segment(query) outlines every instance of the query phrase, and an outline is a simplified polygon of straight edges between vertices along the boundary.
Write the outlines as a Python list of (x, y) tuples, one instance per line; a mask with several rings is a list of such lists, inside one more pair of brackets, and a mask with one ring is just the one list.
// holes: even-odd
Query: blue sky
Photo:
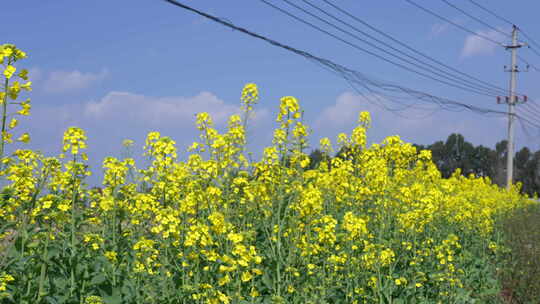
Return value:
[[(116, 0), (72, 1), (65, 0), (49, 1), (22, 0), (4, 2), (0, 15), (3, 25), (0, 29), (1, 43), (13, 43), (30, 54), (23, 66), (30, 69), (35, 90), (29, 94), (33, 102), (33, 116), (21, 122), (21, 131), (29, 131), (34, 139), (30, 146), (51, 155), (60, 152), (62, 132), (69, 126), (81, 126), (87, 131), (94, 166), (106, 155), (120, 155), (122, 139), (129, 138), (138, 142), (133, 153), (140, 154), (146, 132), (157, 130), (176, 139), (181, 150), (195, 139), (194, 112), (207, 111), (214, 115), (219, 126), (223, 127), (227, 116), (237, 111), (241, 89), (246, 82), (258, 83), (261, 96), (257, 115), (250, 132), (251, 148), (258, 149), (269, 142), (276, 109), (281, 96), (290, 95), (297, 97), (305, 109), (307, 123), (312, 126), (314, 147), (322, 135), (334, 138), (340, 132), (349, 132), (354, 126), (358, 111), (370, 110), (374, 123), (369, 135), (372, 141), (380, 141), (386, 136), (398, 134), (406, 141), (425, 144), (444, 139), (452, 132), (462, 133), (470, 142), (493, 147), (496, 142), (506, 137), (506, 119), (465, 112), (438, 112), (424, 119), (405, 119), (374, 106), (353, 91), (346, 82), (301, 57), (221, 26), (159, 0), (135, 1)], [(505, 107), (489, 97), (478, 96), (427, 80), (351, 48), (281, 14), (258, 1), (190, 1), (182, 2), (284, 43), (326, 58), (374, 77), (475, 105), (505, 111)], [(404, 1), (336, 1), (340, 6), (376, 27), (447, 64), (486, 81), (506, 88), (510, 75), (502, 70), (509, 63), (509, 52), (477, 39), (421, 11)], [(540, 42), (539, 22), (536, 14), (540, 8), (540, 2), (531, 0), (518, 2), (476, 0), (510, 20), (517, 20), (526, 33)], [(417, 1), (423, 5), (466, 27), (497, 39), (501, 38), (484, 26), (473, 21), (440, 1)], [(518, 75), (518, 90), (540, 101), (539, 73), (532, 71)], [(452, 2), (506, 32), (510, 30), (509, 26), (473, 6), (466, 0)], [(527, 137), (518, 125), (516, 129), (517, 145), (539, 149), (539, 130), (530, 129), (532, 137)], [(523, 48), (519, 54), (540, 68), (540, 57)], [(282, 1), (271, 2), (295, 12)], [(416, 117), (422, 113), (404, 112), (403, 116)]]

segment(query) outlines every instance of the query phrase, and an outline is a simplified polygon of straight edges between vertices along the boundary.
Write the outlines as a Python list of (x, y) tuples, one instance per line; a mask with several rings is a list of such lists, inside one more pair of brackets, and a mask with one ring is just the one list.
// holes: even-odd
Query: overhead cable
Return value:
[[(434, 95), (387, 82), (376, 80), (365, 75), (364, 74), (346, 67), (324, 58), (313, 55), (309, 53), (279, 42), (241, 27), (235, 25), (230, 22), (224, 20), (186, 5), (175, 0), (164, 0), (164, 1), (176, 6), (192, 12), (222, 25), (263, 41), (301, 56), (312, 61), (315, 61), (338, 73), (344, 78), (355, 83), (368, 86), (373, 86), (385, 91), (406, 94), (416, 99), (435, 104), (447, 110), (466, 109), (477, 113), (499, 115), (507, 116), (506, 112), (483, 108)], [(521, 119), (533, 126), (540, 128), (540, 123), (524, 118), (517, 114), (513, 114), (516, 118)]]
[(434, 58), (422, 52), (399, 40), (379, 29), (375, 27), (354, 15), (341, 8), (335, 4), (328, 0), (321, 0), (324, 2), (345, 15), (364, 25), (365, 26), (381, 35), (413, 52), (414, 53), (423, 57), (454, 72), (470, 79), (474, 81), (490, 87), (496, 90), (499, 90), (505, 93), (507, 90), (496, 85), (489, 83), (471, 75), (463, 72), (446, 64), (441, 61)]
[(460, 12), (465, 15), (481, 24), (489, 28), (494, 31), (499, 33), (507, 37), (511, 38), (511, 35), (505, 32), (504, 32), (497, 28), (485, 22), (471, 14), (468, 13), (464, 10), (453, 4), (447, 0), (441, 0), (449, 6)]
[(454, 79), (440, 73), (432, 71), (422, 66), (419, 66), (409, 60), (394, 54), (378, 46), (371, 42), (361, 38), (358, 36), (340, 27), (335, 25), (320, 17), (298, 6), (287, 0), (282, 0), (297, 8), (307, 14), (344, 33), (358, 40), (363, 42), (384, 53), (423, 70), (429, 72), (447, 80), (444, 80), (430, 75), (383, 56), (378, 53), (368, 50), (356, 44), (338, 36), (304, 19), (293, 14), (288, 11), (265, 0), (259, 0), (262, 2), (276, 10), (327, 35), (365, 53), (380, 59), (391, 64), (429, 79), (457, 88), (480, 95), (495, 97), (498, 93), (489, 92), (473, 86), (468, 83), (456, 84)]
[(500, 46), (504, 46), (503, 42), (497, 41), (487, 36), (469, 29), (433, 11), (425, 7), (420, 5), (414, 1), (412, 0), (404, 0), (407, 2), (423, 11), (440, 19), (448, 23), (453, 25), (458, 28), (473, 35), (477, 36), (487, 41), (491, 42)]

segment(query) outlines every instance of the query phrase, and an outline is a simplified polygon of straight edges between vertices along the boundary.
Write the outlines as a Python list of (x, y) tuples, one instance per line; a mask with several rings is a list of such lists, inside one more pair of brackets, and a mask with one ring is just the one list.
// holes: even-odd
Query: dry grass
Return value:
[(503, 297), (507, 303), (540, 303), (540, 205), (532, 205), (532, 206), (518, 210), (503, 221), (503, 230), (506, 241), (506, 245), (510, 251), (507, 257), (502, 274), (502, 281), (504, 285)]

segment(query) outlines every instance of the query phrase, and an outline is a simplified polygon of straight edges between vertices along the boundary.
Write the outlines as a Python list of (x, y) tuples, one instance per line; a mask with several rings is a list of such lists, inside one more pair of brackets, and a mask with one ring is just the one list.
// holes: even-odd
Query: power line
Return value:
[[(265, 0), (259, 0), (262, 2), (288, 16), (317, 30), (342, 42), (356, 49), (394, 65), (406, 70), (430, 79), (444, 84), (480, 95), (490, 96), (492, 97), (497, 96), (498, 93), (488, 92), (473, 86), (468, 83), (460, 84), (460, 85), (437, 78), (424, 73), (387, 58), (374, 52), (370, 51), (340, 37), (325, 30), (318, 26), (283, 9)], [(404, 62), (416, 66), (414, 63), (390, 52), (366, 40), (361, 38), (354, 34), (341, 28), (314, 14), (294, 4), (287, 0), (283, 0), (292, 6), (338, 30), (351, 36), (371, 46), (384, 53), (399, 59)], [(456, 81), (440, 73), (434, 72), (419, 65), (421, 69), (451, 81)]]
[(526, 64), (527, 67), (532, 67), (534, 68), (527, 60), (522, 57), (522, 56), (519, 55), (517, 56), (519, 61), (524, 62), (522, 63)]
[[(333, 15), (325, 11), (321, 8), (313, 4), (306, 0), (301, 0), (321, 12), (337, 21), (344, 24), (365, 35), (386, 46), (387, 46), (396, 51), (407, 56), (408, 57), (425, 64), (425, 62), (406, 54), (382, 41), (364, 32), (353, 26), (349, 23), (343, 21), (337, 18)], [(340, 8), (326, 0), (322, 0), (331, 6), (360, 22), (367, 25), (372, 29), (376, 31), (385, 35), (385, 37), (389, 37), (397, 41), (402, 44), (401, 42), (397, 40), (383, 32), (380, 31), (359, 19), (340, 9)], [(320, 18), (295, 5), (291, 3), (287, 0), (283, 0), (298, 9), (320, 20)], [(506, 95), (507, 91), (505, 89), (498, 87), (494, 87), (499, 90), (494, 94), (502, 94)], [(432, 65), (428, 64), (428, 66), (435, 68), (440, 71), (445, 72), (444, 70), (438, 69)], [(288, 15), (298, 20), (298, 19), (293, 16), (291, 16), (292, 14), (285, 12)], [(518, 56), (521, 60), (525, 60), (519, 56)], [(275, 6), (271, 5), (272, 7), (276, 8)], [(280, 9), (281, 13), (284, 11)], [(455, 78), (457, 76), (451, 75)], [(525, 61), (529, 66), (529, 63)], [(464, 78), (458, 78), (462, 80)], [(406, 45), (404, 46), (411, 48)], [(264, 2), (264, 0), (260, 0)]]
[[(540, 44), (539, 44), (529, 36), (521, 29), (520, 30), (521, 32), (524, 37), (530, 42), (531, 42), (537, 46), (540, 47)], [(539, 54), (534, 48), (531, 48), (532, 51), (536, 53), (536, 54), (540, 56), (540, 52)]]
[(322, 0), (326, 3), (331, 6), (335, 9), (344, 14), (366, 26), (372, 30), (380, 34), (396, 43), (417, 54), (423, 57), (452, 71), (485, 85), (501, 91), (506, 92), (506, 90), (498, 86), (494, 85), (456, 69), (416, 49), (382, 31), (373, 26), (352, 14), (344, 10), (330, 1), (328, 0)]
[[(516, 24), (505, 18), (484, 6), (480, 4), (473, 0), (469, 0), (472, 4), (488, 13), (501, 21), (502, 21), (512, 26)], [(540, 48), (540, 44), (530, 37), (523, 29), (519, 28), (520, 31), (523, 36), (531, 43), (536, 45), (536, 47)], [(529, 44), (528, 48), (534, 53), (538, 56), (540, 57), (540, 52), (535, 49), (537, 48), (531, 47)], [(533, 67), (536, 71), (540, 71), (538, 68), (533, 66)]]
[(464, 10), (446, 0), (441, 0), (449, 6), (460, 12), (465, 15), (481, 24), (493, 30), (494, 31), (499, 33), (507, 37), (511, 37), (512, 36), (507, 33), (503, 32), (497, 28), (487, 23), (476, 17), (475, 16), (468, 13)]
[[(473, 0), (469, 0), (469, 2), (470, 2), (479, 8), (485, 11), (501, 21), (502, 21), (510, 25), (514, 25), (516, 24), (498, 14)], [(534, 44), (538, 47), (540, 47), (540, 44), (538, 43), (529, 36), (520, 28), (520, 31), (525, 38)]]
[[(374, 31), (399, 44), (419, 55), (429, 59), (444, 66), (457, 72), (461, 72), (455, 69), (436, 60), (431, 57), (424, 54), (380, 30), (372, 26), (368, 23), (342, 9), (338, 6), (328, 0), (321, 0), (340, 12), (361, 23)], [(465, 76), (470, 77), (494, 87), (504, 94), (506, 94), (507, 90), (500, 87), (494, 86), (488, 83), (475, 78), (467, 74), (464, 74)], [(533, 106), (531, 106), (531, 103), (526, 103), (525, 107), (536, 114), (540, 117), (540, 111)], [(531, 66), (529, 62), (528, 62), (520, 56), (518, 56), (519, 59), (527, 64), (527, 65), (537, 69), (535, 66)], [(478, 19), (478, 21), (489, 27), (495, 29), (494, 27)], [(463, 11), (466, 15), (476, 19), (478, 18), (473, 17), (466, 13), (462, 10), (456, 7), (458, 10)], [(443, 1), (454, 7), (454, 5), (452, 5), (445, 0), (441, 0)], [(309, 4), (308, 0), (301, 0), (303, 1)], [(534, 102), (533, 100), (530, 101)]]
[(469, 29), (455, 22), (454, 22), (447, 18), (427, 8), (422, 6), (411, 0), (405, 0), (405, 1), (418, 8), (429, 14), (434, 16), (446, 22), (451, 24), (460, 29), (471, 34), (479, 37), (487, 41), (491, 42), (500, 46), (504, 46), (504, 44), (489, 37)]
[[(496, 44), (500, 45), (500, 42), (490, 39), (484, 35), (481, 35), (470, 30), (432, 11), (425, 8), (410, 0), (406, 0), (406, 1), (422, 10), (443, 20), (469, 33), (472, 33), (484, 39)], [(489, 28), (506, 36), (509, 35), (506, 33), (502, 32), (493, 26), (472, 15), (461, 9), (455, 5), (446, 0), (441, 0), (450, 6), (459, 11), (465, 15)], [(492, 15), (500, 20), (509, 24), (515, 26), (513, 22), (497, 14), (473, 0), (468, 1)], [(532, 67), (535, 71), (540, 71), (540, 69), (530, 63), (522, 57), (518, 55), (517, 57), (520, 61), (525, 63), (528, 67)], [(534, 112), (537, 116), (540, 112), (538, 109), (532, 106), (527, 103), (525, 106), (530, 112)], [(522, 30), (520, 29), (521, 33), (531, 42), (539, 46), (540, 45), (530, 37)], [(529, 45), (529, 49), (531, 49), (536, 55), (540, 56), (540, 52), (537, 51)], [(524, 116), (523, 112), (521, 115)]]
[[(523, 62), (527, 64), (527, 66), (532, 67), (535, 71), (540, 72), (540, 69), (534, 65), (530, 63), (526, 60), (521, 57), (518, 58), (518, 59)], [(537, 55), (539, 58), (540, 56), (540, 52), (533, 48), (529, 45), (527, 45), (527, 48)], [(524, 33), (522, 32), (521, 32), (522, 34)]]
[(469, 0), (469, 2), (470, 2), (476, 6), (487, 12), (493, 16), (504, 22), (505, 22), (512, 26), (514, 23), (503, 17), (497, 14), (485, 7), (473, 0)]
[(531, 105), (532, 104), (530, 103), (535, 101), (531, 101), (526, 103), (525, 104), (524, 102), (523, 107), (529, 110), (529, 112), (532, 112), (532, 114), (538, 117), (540, 117), (540, 110), (538, 110), (538, 108)]
[[(318, 6), (311, 3), (310, 1), (302, 0), (302, 1), (318, 11), (364, 35), (393, 50), (400, 54), (412, 59), (431, 68), (443, 73), (445, 78), (448, 79), (448, 76), (478, 90), (479, 89), (490, 92), (492, 94), (499, 94), (506, 90), (480, 80), (477, 81), (483, 84), (472, 85), (470, 80), (464, 78), (448, 72), (434, 65), (410, 55), (375, 37), (363, 31), (349, 23), (342, 20)], [(471, 79), (477, 79), (471, 76), (442, 63), (414, 49), (394, 38), (362, 21), (358, 18), (355, 19), (371, 28), (384, 36), (401, 45), (404, 45), (407, 49), (411, 50), (415, 53), (427, 58), (451, 70), (456, 71), (460, 74), (468, 77)], [(292, 4), (287, 0), (282, 0), (288, 3), (305, 12), (302, 8)], [(330, 3), (330, 5), (342, 12), (344, 12), (336, 6)], [(435, 74), (440, 75), (440, 72)], [(484, 82), (488, 85), (483, 85)], [(351, 15), (347, 13), (347, 15)]]
[(539, 142), (540, 138), (540, 130), (537, 130), (537, 135), (531, 135), (530, 131), (528, 129), (527, 125), (522, 122), (524, 121), (519, 120), (518, 121), (523, 132), (523, 133), (529, 142), (530, 143)]
[[(500, 46), (507, 47), (501, 42), (493, 39), (487, 36), (474, 31), (455, 22), (454, 22), (447, 18), (425, 7), (418, 4), (412, 0), (405, 0), (405, 1), (427, 13), (436, 17), (448, 23), (449, 23), (465, 32), (472, 34), (485, 40)], [(528, 66), (532, 67), (536, 71), (540, 71), (540, 68), (537, 67), (530, 63), (520, 56), (518, 56), (518, 60), (525, 62)]]
[[(417, 99), (436, 104), (443, 108), (450, 110), (458, 108), (463, 109), (467, 109), (474, 112), (484, 114), (507, 115), (506, 112), (483, 108), (437, 96), (424, 92), (415, 90), (394, 84), (380, 81), (370, 78), (359, 72), (333, 62), (327, 59), (313, 55), (309, 53), (281, 43), (241, 27), (235, 25), (229, 22), (186, 5), (174, 0), (163, 0), (169, 3), (204, 17), (222, 25), (238, 31), (250, 36), (258, 39), (301, 56), (309, 60), (317, 62), (338, 73), (344, 78), (360, 84), (368, 86), (370, 85), (391, 92), (401, 92)], [(533, 122), (514, 113), (516, 118), (520, 119), (540, 129), (540, 124)]]
[[(364, 94), (358, 87), (354, 85), (353, 81), (347, 77), (323, 64), (321, 62), (311, 60), (320, 67), (337, 76), (346, 80), (350, 87), (354, 90), (367, 101), (372, 104), (392, 113), (406, 119), (410, 118), (398, 113), (415, 105), (405, 105), (401, 108), (392, 108), (384, 104), (379, 97), (379, 95), (386, 95), (380, 93), (366, 85), (361, 83), (358, 84), (372, 95), (370, 96)], [(394, 98), (389, 98), (388, 101), (394, 102)], [(397, 99), (400, 97), (394, 97)], [(371, 100), (375, 98), (375, 101)]]
[(522, 110), (518, 108), (520, 114), (518, 116), (524, 119), (524, 120), (531, 121), (536, 121), (538, 119), (536, 115), (532, 113), (523, 111)]

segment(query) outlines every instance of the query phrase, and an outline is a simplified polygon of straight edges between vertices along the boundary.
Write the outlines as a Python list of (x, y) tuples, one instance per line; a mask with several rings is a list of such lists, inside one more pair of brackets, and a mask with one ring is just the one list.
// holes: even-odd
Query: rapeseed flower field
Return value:
[[(309, 128), (305, 123), (299, 101), (291, 95), (281, 98), (272, 145), (266, 148), (260, 161), (250, 161), (246, 148), (246, 128), (259, 96), (256, 84), (247, 84), (241, 93), (242, 115), (231, 115), (226, 132), (219, 133), (208, 113), (198, 113), (196, 123), (201, 136), (186, 151), (177, 149), (174, 139), (155, 132), (148, 133), (143, 153), (151, 161), (149, 166), (140, 169), (133, 159), (108, 157), (103, 160), (104, 175), (101, 188), (90, 188), (85, 182), (88, 172), (85, 130), (74, 127), (65, 131), (61, 154), (56, 157), (46, 157), (38, 152), (24, 149), (7, 152), (20, 116), (29, 116), (30, 100), (19, 101), (19, 92), (31, 89), (27, 70), (17, 70), (17, 62), (27, 55), (13, 45), (2, 45), (0, 51), (4, 79), (0, 100), (3, 108), (0, 177), (6, 181), (0, 197), (0, 302), (5, 303), (305, 303), (497, 303), (500, 290), (496, 265), (506, 250), (497, 228), (497, 219), (513, 210), (533, 204), (514, 187), (510, 190), (501, 189), (483, 177), (462, 177), (459, 172), (444, 180), (433, 163), (429, 151), (420, 151), (397, 136), (388, 137), (379, 144), (367, 145), (367, 132), (372, 121), (368, 112), (359, 113), (358, 126), (348, 134), (340, 134), (335, 145), (327, 137), (319, 142), (325, 158), (312, 170), (307, 152)], [(31, 137), (25, 133), (18, 140), (27, 143)], [(338, 150), (342, 152), (339, 157), (330, 157)], [(186, 161), (181, 161), (179, 155), (184, 153)]]

